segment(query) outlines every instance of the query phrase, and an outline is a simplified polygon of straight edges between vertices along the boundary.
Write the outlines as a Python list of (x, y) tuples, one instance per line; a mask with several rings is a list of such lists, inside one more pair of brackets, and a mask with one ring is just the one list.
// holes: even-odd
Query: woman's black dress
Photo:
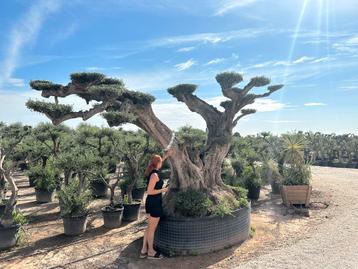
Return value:
[[(160, 217), (163, 215), (162, 200), (162, 195), (160, 192), (159, 194), (151, 195), (147, 195), (146, 201), (145, 204), (145, 209), (147, 214), (150, 214), (151, 217)], [(153, 173), (157, 173), (159, 180), (155, 185), (154, 189), (157, 190), (162, 189), (164, 182), (161, 178), (157, 169), (153, 169), (151, 173), (148, 175), (147, 180), (147, 186), (148, 186), (150, 178)]]

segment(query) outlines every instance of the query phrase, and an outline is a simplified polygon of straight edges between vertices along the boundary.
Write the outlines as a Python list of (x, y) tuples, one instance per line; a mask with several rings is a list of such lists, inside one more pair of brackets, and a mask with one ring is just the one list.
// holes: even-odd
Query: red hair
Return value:
[(152, 170), (156, 168), (158, 164), (162, 162), (162, 157), (158, 155), (152, 155), (150, 163), (147, 167), (145, 171), (144, 175), (147, 176), (152, 172)]

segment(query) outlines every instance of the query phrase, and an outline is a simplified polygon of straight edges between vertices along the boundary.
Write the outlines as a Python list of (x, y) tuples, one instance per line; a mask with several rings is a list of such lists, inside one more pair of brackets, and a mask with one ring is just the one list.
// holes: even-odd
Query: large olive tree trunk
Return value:
[[(240, 74), (232, 72), (227, 72), (216, 75), (216, 80), (220, 84), (223, 95), (228, 99), (220, 104), (225, 110), (221, 111), (194, 95), (197, 86), (190, 84), (181, 84), (167, 90), (179, 101), (184, 102), (191, 111), (200, 114), (207, 124), (207, 140), (203, 154), (190, 152), (185, 144), (180, 144), (176, 138), (172, 145), (172, 154), (169, 158), (172, 171), (170, 189), (165, 198), (165, 208), (168, 214), (174, 214), (173, 198), (177, 191), (189, 188), (199, 189), (207, 193), (217, 202), (224, 196), (233, 196), (231, 189), (224, 184), (221, 178), (221, 165), (228, 152), (233, 129), (241, 117), (256, 112), (252, 109), (243, 109), (248, 105), (254, 103), (255, 99), (268, 96), (282, 87), (282, 85), (268, 86), (266, 91), (262, 94), (254, 94), (249, 92), (255, 87), (261, 87), (270, 84), (270, 80), (264, 77), (253, 77), (248, 84), (241, 89), (234, 86), (244, 80)], [(70, 106), (57, 103), (47, 103), (40, 101), (28, 101), (27, 106), (32, 110), (44, 113), (55, 125), (69, 119), (78, 118), (86, 120), (96, 114), (104, 112), (104, 116), (110, 126), (116, 126), (129, 122), (135, 124), (144, 130), (164, 148), (170, 143), (173, 133), (166, 125), (154, 115), (151, 104), (155, 100), (152, 96), (138, 92), (127, 90), (121, 81), (107, 78), (103, 74), (93, 73), (77, 73), (71, 75), (71, 82), (66, 87), (46, 81), (31, 81), (31, 87), (42, 92), (43, 97), (65, 97), (72, 94), (76, 94), (87, 101), (95, 100), (100, 102), (87, 111), (80, 111), (74, 112)]]

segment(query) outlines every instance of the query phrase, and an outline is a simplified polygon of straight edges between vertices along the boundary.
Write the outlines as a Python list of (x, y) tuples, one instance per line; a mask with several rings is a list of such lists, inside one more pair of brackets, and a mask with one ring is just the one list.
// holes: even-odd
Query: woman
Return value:
[(163, 157), (157, 155), (153, 155), (150, 163), (145, 172), (145, 175), (147, 179), (147, 196), (145, 205), (145, 209), (148, 217), (148, 225), (144, 233), (143, 246), (140, 254), (140, 258), (156, 259), (160, 259), (164, 257), (160, 253), (155, 251), (153, 247), (154, 235), (156, 229), (159, 222), (160, 218), (163, 214), (162, 201), (162, 193), (168, 190), (167, 186), (163, 188), (164, 181), (160, 177), (158, 172), (161, 167), (164, 160), (169, 156), (169, 152), (167, 150)]

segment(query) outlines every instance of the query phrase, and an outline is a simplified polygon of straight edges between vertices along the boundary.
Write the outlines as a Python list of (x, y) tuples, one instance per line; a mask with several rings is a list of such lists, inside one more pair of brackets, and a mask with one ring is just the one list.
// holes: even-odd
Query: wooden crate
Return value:
[(283, 185), (281, 189), (281, 194), (283, 202), (286, 206), (295, 205), (304, 205), (307, 207), (309, 206), (312, 187), (311, 185)]

